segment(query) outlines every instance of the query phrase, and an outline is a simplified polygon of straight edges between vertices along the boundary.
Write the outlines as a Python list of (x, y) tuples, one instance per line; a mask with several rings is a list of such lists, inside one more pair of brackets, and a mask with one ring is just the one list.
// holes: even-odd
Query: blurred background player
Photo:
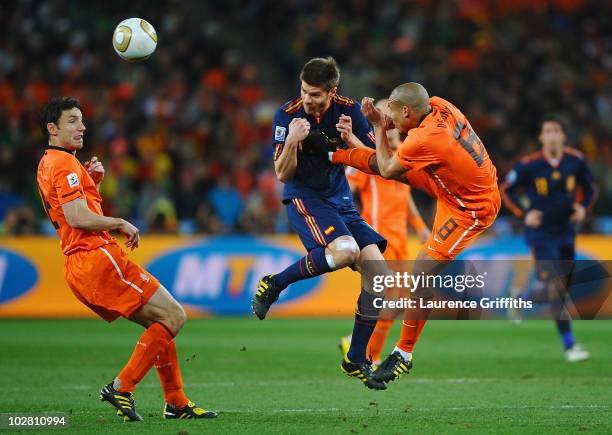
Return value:
[[(364, 144), (374, 147), (374, 140), (370, 125), (361, 112), (359, 103), (337, 94), (340, 72), (334, 58), (313, 58), (305, 64), (300, 75), (302, 95), (284, 104), (276, 113), (273, 125), (274, 164), (277, 177), (284, 185), (283, 199), (290, 223), (308, 252), (306, 256), (279, 273), (262, 277), (252, 303), (253, 310), (259, 319), (264, 319), (270, 307), (290, 284), (348, 266), (358, 268), (362, 262), (370, 260), (384, 260), (381, 252), (386, 248), (386, 240), (366, 223), (354, 207), (352, 195), (342, 166), (331, 164), (326, 154), (349, 140), (348, 135), (340, 131), (341, 125), (350, 123), (355, 134)], [(380, 311), (373, 308), (373, 295), (362, 288), (357, 304), (351, 345), (341, 367), (349, 376), (358, 378), (369, 388), (386, 389), (384, 382), (373, 380), (371, 364), (366, 358), (366, 349)]]
[[(364, 173), (348, 166), (346, 172), (350, 187), (353, 194), (358, 194), (362, 206), (361, 213), (364, 219), (387, 240), (387, 247), (383, 255), (386, 261), (405, 261), (410, 259), (407, 236), (409, 224), (422, 244), (430, 237), (431, 232), (424, 222), (414, 202), (409, 185), (392, 180), (387, 180), (379, 176)], [(381, 361), (381, 354), (389, 331), (394, 320), (401, 311), (383, 309), (369, 342), (367, 351), (368, 359), (372, 361), (374, 365), (379, 365)], [(396, 150), (401, 141), (397, 129), (387, 130), (390, 149)], [(350, 346), (351, 336), (341, 337), (340, 348), (342, 353), (346, 354)], [(376, 107), (388, 114), (388, 99), (382, 99), (377, 102)], [(350, 142), (351, 146), (365, 146), (350, 132), (352, 136)], [(395, 289), (389, 289), (386, 296), (390, 299), (398, 298)], [(419, 327), (419, 320), (406, 320), (415, 327)], [(389, 268), (393, 269), (392, 263)]]
[[(552, 275), (555, 260), (575, 261), (575, 248), (576, 226), (584, 221), (587, 211), (591, 210), (598, 196), (598, 190), (583, 156), (579, 151), (566, 146), (566, 131), (564, 123), (561, 118), (553, 115), (545, 117), (542, 122), (539, 137), (542, 146), (542, 150), (521, 159), (507, 175), (501, 187), (502, 195), (505, 205), (523, 222), (525, 230), (525, 238), (536, 264), (538, 279), (536, 286), (539, 290), (548, 292), (549, 287), (560, 284)], [(576, 343), (569, 319), (561, 319), (557, 314), (568, 314), (563, 308), (563, 313), (555, 313), (557, 327), (565, 349), (566, 360), (571, 362), (589, 359), (589, 353)], [(519, 196), (523, 192), (527, 199), (526, 203), (522, 203)], [(556, 293), (564, 294), (565, 289), (550, 289)]]
[[(391, 93), (388, 104), (390, 116), (374, 106), (372, 98), (363, 98), (362, 111), (375, 128), (376, 151), (365, 148), (353, 148), (330, 153), (330, 161), (346, 164), (367, 173), (379, 174), (388, 179), (395, 179), (421, 189), (436, 199), (437, 208), (431, 237), (425, 243), (417, 255), (412, 274), (435, 274), (451, 261), (479, 235), (492, 225), (500, 208), (500, 198), (497, 183), (497, 172), (484, 146), (461, 111), (449, 102), (439, 97), (431, 97), (422, 85), (412, 82), (397, 86)], [(406, 310), (399, 341), (393, 351), (374, 373), (374, 378), (387, 382), (398, 378), (412, 367), (412, 349), (417, 341), (429, 314), (428, 310)], [(396, 127), (401, 134), (406, 136), (396, 152), (390, 148), (386, 132)], [(414, 296), (428, 299), (431, 295), (423, 289), (417, 289)], [(421, 327), (412, 327), (407, 320), (419, 320)]]
[(123, 219), (103, 216), (99, 188), (106, 172), (95, 156), (83, 166), (76, 157), (76, 152), (82, 148), (85, 127), (79, 102), (73, 98), (53, 98), (43, 109), (40, 116), (40, 127), (48, 143), (38, 166), (37, 184), (44, 208), (60, 239), (61, 248), (65, 256), (64, 276), (75, 297), (109, 323), (121, 316), (145, 327), (146, 331), (140, 337), (128, 362), (115, 379), (102, 389), (99, 399), (109, 402), (126, 421), (141, 421), (142, 417), (137, 413), (133, 395), (134, 388), (154, 365), (157, 370), (164, 393), (166, 405), (162, 416), (166, 419), (214, 418), (218, 414), (202, 409), (187, 399), (185, 394), (174, 339), (183, 326), (186, 318), (183, 308), (157, 280), (143, 268), (131, 261), (109, 232), (115, 230), (127, 237), (126, 247), (133, 249), (139, 246), (139, 229)]

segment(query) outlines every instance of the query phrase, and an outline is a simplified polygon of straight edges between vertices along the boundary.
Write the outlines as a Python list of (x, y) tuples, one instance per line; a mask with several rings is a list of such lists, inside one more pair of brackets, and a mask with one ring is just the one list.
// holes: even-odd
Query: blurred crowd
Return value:
[[(82, 101), (86, 126), (85, 148), (78, 156), (84, 161), (95, 154), (106, 165), (106, 176), (102, 186), (105, 213), (131, 219), (145, 231), (167, 233), (267, 233), (288, 231), (272, 162), (271, 123), (275, 108), (299, 93), (298, 73), (305, 60), (313, 56), (334, 55), (342, 69), (340, 93), (354, 98), (386, 96), (397, 83), (419, 81), (433, 94), (449, 99), (466, 113), (503, 176), (520, 156), (537, 149), (538, 120), (544, 113), (557, 112), (568, 120), (569, 143), (585, 153), (602, 191), (595, 216), (612, 215), (612, 50), (612, 2), (573, 0), (339, 1), (292, 0), (277, 2), (260, 0), (192, 1), (146, 2), (98, 2), (21, 0), (0, 3), (0, 186), (0, 235), (49, 232), (35, 182), (36, 164), (45, 145), (37, 123), (39, 110), (52, 95), (73, 95)], [(130, 16), (144, 17), (155, 26), (159, 37), (159, 47), (151, 59), (134, 65), (123, 61), (112, 51), (111, 36), (116, 23)], [(431, 203), (421, 201), (426, 217)]]

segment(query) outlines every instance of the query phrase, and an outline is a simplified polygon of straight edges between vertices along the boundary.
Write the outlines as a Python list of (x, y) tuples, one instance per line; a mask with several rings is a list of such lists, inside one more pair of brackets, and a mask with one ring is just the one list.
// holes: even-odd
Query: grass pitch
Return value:
[[(530, 321), (517, 326), (501, 321), (429, 321), (416, 350), (412, 373), (389, 385), (388, 391), (368, 391), (361, 383), (342, 374), (339, 369), (340, 357), (337, 347), (338, 337), (351, 331), (351, 320), (291, 319), (214, 318), (189, 320), (177, 340), (187, 395), (202, 406), (221, 412), (218, 419), (203, 421), (161, 421), (163, 398), (155, 372), (150, 372), (136, 390), (137, 411), (146, 419), (143, 423), (123, 423), (105, 403), (98, 402), (99, 389), (114, 377), (128, 357), (142, 329), (121, 319), (110, 326), (100, 320), (0, 320), (0, 412), (67, 412), (70, 418), (70, 427), (54, 433), (154, 433), (158, 434), (221, 433), (432, 433), (462, 432), (509, 433), (612, 432), (612, 321), (584, 321), (573, 324), (578, 340), (593, 354), (590, 362), (566, 364), (552, 321)], [(397, 339), (397, 324), (389, 336)]]

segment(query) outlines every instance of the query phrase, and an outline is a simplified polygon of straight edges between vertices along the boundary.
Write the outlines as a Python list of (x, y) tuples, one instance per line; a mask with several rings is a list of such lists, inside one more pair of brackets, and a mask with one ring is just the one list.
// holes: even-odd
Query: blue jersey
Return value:
[[(573, 203), (580, 201), (585, 208), (590, 209), (596, 199), (597, 188), (594, 183), (592, 175), (581, 153), (572, 148), (566, 148), (560, 161), (555, 167), (543, 156), (542, 152), (538, 152), (521, 160), (507, 175), (502, 187), (502, 193), (507, 207), (518, 217), (523, 218), (527, 211), (535, 209), (543, 213), (541, 226), (537, 228), (524, 227), (527, 243), (531, 246), (547, 243), (570, 244), (574, 242), (576, 230), (575, 225), (570, 222), (570, 217), (573, 212)], [(521, 202), (519, 196), (522, 191), (527, 201)]]
[[(319, 130), (326, 134), (329, 139), (340, 147), (345, 146), (336, 127), (342, 114), (351, 116), (353, 133), (367, 146), (375, 148), (375, 142), (372, 128), (361, 112), (360, 105), (351, 99), (336, 94), (332, 100), (329, 108), (318, 118), (306, 114), (301, 96), (282, 105), (275, 114), (273, 126), (273, 146), (275, 147), (274, 160), (282, 153), (290, 123), (295, 118), (305, 118), (310, 124), (310, 132)], [(297, 167), (293, 178), (285, 183), (283, 197), (285, 203), (294, 198), (323, 198), (338, 203), (342, 200), (352, 199), (352, 195), (345, 175), (344, 166), (332, 164), (325, 153), (312, 154), (303, 149), (300, 144), (297, 151)]]

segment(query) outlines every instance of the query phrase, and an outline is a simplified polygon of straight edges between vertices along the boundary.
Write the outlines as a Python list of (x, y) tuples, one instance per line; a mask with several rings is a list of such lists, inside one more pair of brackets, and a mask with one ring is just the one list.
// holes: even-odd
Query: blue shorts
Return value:
[(339, 205), (327, 200), (318, 198), (295, 198), (286, 201), (287, 213), (290, 225), (299, 236), (305, 248), (309, 251), (321, 246), (326, 246), (340, 236), (350, 236), (354, 238), (360, 249), (372, 244), (376, 244), (382, 253), (386, 249), (387, 241), (370, 226), (363, 219), (355, 208), (351, 200)]
[(556, 277), (563, 276), (567, 277), (568, 283), (573, 269), (573, 265), (575, 258), (575, 248), (574, 244), (545, 243), (541, 243), (530, 246), (535, 263), (536, 272), (539, 279), (546, 282)]
[(568, 261), (575, 260), (575, 249), (574, 244), (543, 243), (531, 245), (530, 247), (533, 256), (535, 260), (561, 260)]

